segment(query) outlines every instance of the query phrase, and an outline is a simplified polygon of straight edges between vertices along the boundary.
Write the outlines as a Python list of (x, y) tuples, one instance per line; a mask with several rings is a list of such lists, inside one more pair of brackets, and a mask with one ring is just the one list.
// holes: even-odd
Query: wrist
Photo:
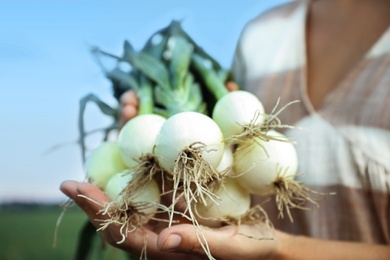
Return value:
[(275, 260), (296, 259), (300, 259), (297, 254), (297, 250), (300, 250), (301, 247), (299, 245), (301, 240), (304, 239), (302, 236), (297, 236), (285, 233), (278, 231), (276, 231), (275, 235), (277, 242), (277, 246), (276, 246), (274, 251), (270, 257), (269, 259)]

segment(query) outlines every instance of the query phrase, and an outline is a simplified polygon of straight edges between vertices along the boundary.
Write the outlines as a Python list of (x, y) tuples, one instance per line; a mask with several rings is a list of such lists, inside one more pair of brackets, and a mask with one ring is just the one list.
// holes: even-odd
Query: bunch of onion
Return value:
[(232, 178), (233, 156), (230, 146), (225, 145), (223, 135), (220, 128), (211, 117), (197, 112), (181, 112), (170, 117), (164, 121), (156, 137), (155, 142), (154, 156), (158, 160), (158, 164), (163, 170), (165, 179), (172, 184), (171, 188), (172, 202), (169, 206), (170, 219), (169, 223), (171, 226), (175, 212), (175, 207), (178, 202), (184, 202), (185, 207), (181, 209), (181, 215), (193, 223), (198, 239), (206, 254), (212, 258), (207, 242), (199, 225), (216, 226), (211, 222), (216, 221), (222, 224), (237, 224), (243, 222), (252, 224), (263, 220), (254, 209), (250, 209), (250, 193), (241, 187), (236, 178)]
[[(108, 153), (102, 152), (107, 158), (96, 159), (98, 163), (110, 165), (115, 163), (116, 167), (95, 167), (100, 170), (111, 169), (102, 182), (88, 172), (89, 179), (108, 194), (112, 201), (101, 213), (112, 216), (109, 220), (103, 223), (102, 229), (111, 224), (119, 224), (122, 230), (123, 240), (129, 231), (140, 227), (154, 216), (158, 208), (168, 211), (170, 226), (179, 201), (184, 201), (185, 206), (180, 213), (194, 224), (198, 238), (208, 256), (212, 258), (207, 244), (199, 225), (216, 226), (230, 224), (251, 223), (267, 220), (266, 213), (258, 206), (250, 208), (250, 194), (267, 195), (275, 194), (281, 217), (285, 208), (291, 218), (289, 207), (302, 207), (302, 203), (306, 200), (312, 201), (307, 193), (309, 189), (293, 179), (297, 173), (297, 160), (294, 144), (276, 130), (290, 127), (280, 123), (278, 116), (289, 104), (277, 111), (278, 101), (274, 110), (267, 115), (260, 100), (251, 93), (241, 90), (228, 92), (224, 85), (228, 75), (213, 58), (206, 53), (183, 31), (178, 22), (172, 22), (169, 26), (155, 33), (147, 42), (142, 50), (137, 52), (126, 40), (123, 55), (114, 55), (95, 48), (93, 50), (106, 75), (113, 83), (114, 97), (119, 98), (124, 91), (131, 89), (135, 91), (139, 100), (139, 115), (125, 124), (121, 130), (115, 143), (115, 159), (109, 159)], [(157, 196), (152, 198), (144, 198), (139, 194), (161, 194), (173, 196), (170, 205), (162, 206)], [(102, 56), (111, 58), (117, 61), (117, 66), (111, 70), (106, 69), (99, 60)], [(104, 113), (111, 115), (117, 120), (115, 111), (95, 98), (91, 100), (98, 104)], [(154, 185), (157, 176), (171, 187), (165, 192), (163, 183), (159, 186)], [(159, 193), (148, 191), (149, 187), (158, 187)], [(109, 177), (113, 176), (110, 185), (106, 184)], [(121, 67), (125, 64), (131, 69), (125, 70)], [(116, 120), (112, 127), (119, 128)], [(83, 140), (85, 133), (81, 131)]]
[[(106, 146), (104, 144), (90, 154), (87, 160), (87, 172), (89, 176), (93, 172), (89, 169), (97, 169), (108, 168), (107, 162), (120, 165), (128, 168), (118, 173), (118, 168), (114, 168), (110, 173), (109, 181), (104, 185), (99, 185), (112, 201), (104, 206), (100, 213), (109, 216), (102, 224), (101, 230), (107, 228), (110, 224), (120, 225), (123, 239), (117, 243), (123, 242), (128, 232), (140, 227), (153, 217), (157, 208), (166, 209), (170, 215), (169, 225), (173, 223), (173, 216), (176, 212), (175, 207), (179, 200), (183, 200), (186, 206), (180, 214), (190, 220), (197, 229), (197, 234), (206, 253), (212, 258), (191, 206), (200, 202), (207, 205), (207, 201), (219, 199), (213, 192), (213, 188), (222, 184), (223, 171), (216, 170), (221, 163), (225, 151), (222, 132), (218, 126), (209, 116), (196, 112), (180, 112), (166, 119), (158, 115), (152, 114), (139, 115), (125, 124), (121, 131), (115, 144), (115, 160), (107, 160), (108, 153), (100, 152), (102, 158), (94, 155)], [(166, 208), (159, 204), (160, 190), (154, 179), (157, 173), (161, 174), (164, 179), (171, 184), (172, 203)], [(101, 177), (94, 173), (94, 178), (88, 176), (92, 183), (103, 183), (103, 181), (98, 182), (99, 178), (108, 179), (107, 175)], [(105, 164), (100, 168), (98, 164)]]
[[(170, 217), (170, 224), (172, 224), (177, 202), (183, 198), (187, 205), (199, 200), (206, 201), (206, 197), (213, 197), (210, 183), (219, 181), (219, 174), (214, 170), (222, 156), (223, 144), (222, 133), (212, 119), (206, 116), (212, 110), (214, 98), (209, 95), (204, 85), (205, 79), (197, 72), (192, 63), (192, 57), (195, 53), (212, 61), (211, 66), (220, 72), (220, 79), (226, 78), (225, 70), (195, 43), (182, 29), (179, 22), (173, 21), (170, 25), (152, 35), (140, 52), (136, 50), (125, 40), (123, 55), (114, 55), (97, 48), (91, 48), (105, 75), (112, 82), (114, 95), (118, 100), (125, 91), (131, 89), (137, 94), (139, 101), (139, 116), (126, 123), (117, 136), (116, 145), (121, 158), (120, 169), (114, 169), (109, 176), (115, 175), (109, 185), (98, 184), (98, 187), (108, 194), (118, 194), (117, 196), (109, 195), (112, 201), (103, 207), (100, 213), (110, 216), (102, 225), (101, 230), (112, 224), (121, 225), (122, 241), (133, 228), (139, 228), (150, 219), (154, 218), (155, 210), (145, 211), (145, 207), (150, 209), (165, 208), (155, 198), (151, 201), (138, 201), (140, 190), (146, 193), (159, 174), (164, 182), (158, 188), (164, 195), (170, 192), (172, 197), (172, 205), (168, 205)], [(84, 140), (87, 134), (84, 130), (83, 120), (84, 112), (87, 102), (95, 102), (103, 113), (113, 117), (114, 123), (104, 130), (106, 134), (113, 129), (119, 130), (118, 112), (92, 94), (81, 100), (80, 121), (80, 130), (83, 155), (86, 150)], [(117, 62), (115, 68), (109, 69), (103, 65), (102, 58), (109, 58)], [(194, 112), (187, 120), (176, 121), (175, 116), (188, 111)], [(194, 220), (191, 208), (183, 209), (182, 215)], [(123, 184), (115, 186), (116, 193), (107, 190), (112, 190), (112, 183), (118, 183), (119, 179)], [(106, 168), (98, 165), (108, 161), (97, 159), (97, 168)], [(172, 190), (164, 192), (164, 183), (168, 183)], [(90, 176), (87, 169), (89, 180), (95, 184), (99, 183)], [(180, 134), (170, 131), (180, 125), (186, 127), (174, 130)], [(172, 144), (179, 145), (180, 141), (182, 146), (170, 148)], [(162, 124), (165, 130), (160, 131)], [(193, 123), (189, 130), (189, 122)], [(87, 156), (87, 162), (92, 160)], [(159, 137), (155, 141), (157, 133)], [(107, 182), (107, 176), (103, 182)]]

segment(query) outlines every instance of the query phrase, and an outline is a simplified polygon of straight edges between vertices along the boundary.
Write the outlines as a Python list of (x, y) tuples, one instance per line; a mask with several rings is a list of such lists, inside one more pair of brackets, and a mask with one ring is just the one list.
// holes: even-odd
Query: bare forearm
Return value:
[(315, 239), (301, 236), (295, 236), (283, 235), (279, 238), (283, 240), (283, 242), (279, 248), (278, 252), (275, 256), (275, 259), (297, 259), (301, 260), (310, 259), (331, 259), (335, 260), (362, 259), (390, 259), (390, 246), (384, 245), (379, 245), (364, 243), (335, 241)]

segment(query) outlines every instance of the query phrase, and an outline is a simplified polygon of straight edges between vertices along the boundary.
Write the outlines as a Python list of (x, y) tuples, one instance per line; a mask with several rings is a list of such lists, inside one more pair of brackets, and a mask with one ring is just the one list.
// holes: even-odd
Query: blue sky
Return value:
[[(77, 1), (73, 0), (61, 1), (0, 1), (0, 175), (0, 202), (20, 200), (57, 202), (66, 199), (58, 189), (62, 180), (69, 179), (83, 180), (84, 176), (80, 151), (75, 142), (78, 137), (77, 128), (78, 104), (80, 98), (89, 93), (94, 93), (109, 104), (115, 106), (115, 102), (111, 94), (110, 85), (90, 54), (88, 48), (93, 44), (113, 53), (121, 54), (123, 41), (128, 39), (135, 48), (140, 48), (152, 33), (163, 27), (167, 26), (172, 19), (182, 20), (184, 29), (210, 54), (224, 66), (229, 68), (233, 55), (235, 46), (241, 30), (247, 21), (266, 9), (287, 0), (200, 0), (196, 1), (170, 0), (159, 1), (143, 0), (111, 1), (95, 0)], [(95, 107), (89, 106), (87, 112), (87, 125), (88, 129), (107, 125), (110, 121), (99, 113)], [(90, 146), (96, 145), (100, 137), (98, 135), (89, 139)], [(60, 148), (48, 153), (49, 148), (59, 144), (65, 144)]]

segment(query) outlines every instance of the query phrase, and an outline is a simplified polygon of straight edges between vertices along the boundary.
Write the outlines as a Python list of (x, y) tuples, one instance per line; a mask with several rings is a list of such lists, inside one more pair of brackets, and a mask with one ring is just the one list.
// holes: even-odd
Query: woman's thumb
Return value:
[(158, 237), (157, 244), (159, 249), (165, 251), (187, 253), (204, 255), (205, 252), (201, 244), (198, 239), (198, 237), (202, 239), (201, 241), (205, 242), (202, 235), (203, 234), (206, 239), (214, 242), (218, 238), (214, 236), (210, 230), (205, 229), (199, 230), (198, 236), (196, 235), (193, 225), (189, 224), (179, 224), (165, 229), (160, 233)]

